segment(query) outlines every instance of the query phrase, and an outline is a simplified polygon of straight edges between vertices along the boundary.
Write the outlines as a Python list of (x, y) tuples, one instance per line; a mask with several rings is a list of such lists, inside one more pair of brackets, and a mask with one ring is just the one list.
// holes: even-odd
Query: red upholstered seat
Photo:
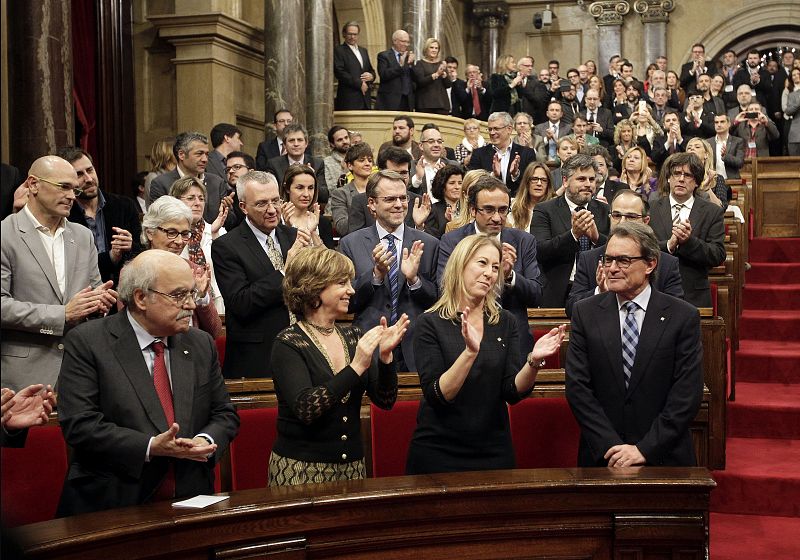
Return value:
[(411, 439), (417, 424), (417, 414), (419, 407), (419, 401), (397, 401), (392, 409), (388, 411), (371, 404), (371, 428), (373, 471), (373, 477), (401, 476), (405, 474), (405, 466)]
[(2, 503), (2, 523), (6, 528), (53, 519), (61, 493), (67, 469), (67, 459), (65, 443), (59, 426), (46, 426), (29, 429), (25, 448), (4, 448), (0, 451)]
[(218, 353), (218, 358), (221, 368), (224, 363), (225, 356), (226, 336), (220, 336), (215, 339), (216, 348)]
[(238, 411), (241, 423), (238, 435), (232, 442), (230, 446), (231, 478), (232, 491), (256, 488), (266, 488), (268, 481), (268, 468), (269, 456), (276, 437), (276, 423), (278, 410), (274, 407), (268, 408), (242, 409)]
[(565, 398), (528, 398), (510, 407), (510, 421), (512, 438), (515, 449), (517, 468), (571, 468), (577, 465), (579, 429)]
[[(545, 369), (557, 369), (561, 368), (560, 357), (560, 351), (559, 351), (545, 359)], [(533, 329), (532, 332), (535, 341), (537, 340), (549, 332), (550, 329)]]

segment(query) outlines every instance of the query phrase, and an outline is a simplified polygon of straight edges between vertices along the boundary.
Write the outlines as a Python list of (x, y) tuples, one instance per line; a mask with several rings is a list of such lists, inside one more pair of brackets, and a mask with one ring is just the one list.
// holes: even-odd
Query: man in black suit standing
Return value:
[(688, 139), (684, 139), (681, 129), (681, 118), (679, 113), (675, 112), (669, 112), (664, 115), (663, 122), (663, 126), (664, 134), (656, 136), (653, 140), (652, 149), (650, 156), (657, 169), (660, 169), (667, 158), (672, 154), (684, 152), (686, 144)]
[(515, 196), (519, 186), (521, 176), (529, 164), (536, 161), (536, 154), (533, 149), (512, 142), (513, 122), (511, 115), (505, 112), (497, 112), (490, 115), (488, 121), (488, 128), (491, 143), (474, 150), (469, 165), (469, 169), (482, 169), (488, 171), (495, 177), (503, 182), (511, 193), (511, 197)]
[(521, 102), (521, 112), (528, 113), (532, 118), (534, 124), (539, 124), (547, 120), (545, 114), (550, 95), (545, 86), (536, 78), (534, 66), (535, 62), (534, 57), (528, 56), (524, 56), (519, 59), (517, 63), (518, 71), (523, 77), (521, 82), (517, 89), (518, 94)]
[(601, 100), (599, 94), (596, 90), (588, 90), (584, 97), (586, 119), (589, 124), (588, 128), (588, 132), (598, 138), (601, 144), (607, 148), (613, 144), (614, 136), (614, 118), (611, 111), (600, 105)]
[(342, 31), (344, 42), (334, 48), (334, 74), (338, 82), (337, 92), (333, 108), (338, 111), (349, 110), (367, 110), (371, 109), (370, 88), (375, 79), (375, 72), (371, 64), (367, 50), (357, 44), (361, 26), (355, 21), (350, 21), (343, 26)]
[(718, 73), (716, 66), (712, 62), (705, 59), (705, 50), (704, 45), (700, 43), (695, 43), (691, 49), (691, 60), (682, 65), (679, 79), (680, 85), (685, 91), (692, 89), (696, 89), (696, 82), (698, 75), (705, 74), (712, 76)]
[(651, 286), (660, 255), (656, 239), (645, 225), (636, 223), (625, 223), (616, 227), (609, 238), (602, 261), (607, 277), (608, 292), (578, 302), (574, 307), (566, 366), (566, 396), (581, 431), (577, 463), (579, 467), (696, 466), (696, 458), (689, 426), (699, 410), (703, 391), (702, 350), (699, 312), (688, 303), (655, 290)]
[(212, 245), (212, 254), (217, 282), (226, 304), (226, 350), (223, 373), (226, 378), (255, 377), (271, 377), (270, 358), (272, 343), (279, 332), (290, 324), (290, 315), (283, 301), (282, 288), (285, 267), (299, 250), (312, 242), (308, 232), (281, 224), (279, 187), (273, 175), (265, 172), (250, 171), (237, 180), (237, 195), (246, 218), (241, 224), (224, 236), (219, 237)]
[(270, 159), (267, 164), (267, 171), (275, 176), (279, 184), (283, 184), (283, 178), (290, 165), (297, 164), (308, 165), (312, 167), (316, 175), (317, 187), (320, 200), (328, 201), (328, 189), (326, 184), (324, 159), (307, 154), (308, 142), (308, 133), (302, 125), (293, 123), (284, 128), (284, 146), (287, 154)]
[(662, 249), (678, 257), (686, 301), (698, 307), (712, 307), (712, 301), (708, 274), (711, 269), (723, 263), (726, 257), (724, 242), (725, 231), (722, 208), (704, 199), (694, 196), (694, 191), (704, 178), (704, 167), (696, 155), (689, 153), (680, 153), (667, 158), (664, 171), (670, 190), (670, 197), (663, 197), (654, 202), (651, 208), (651, 225)]
[(538, 261), (545, 280), (541, 307), (558, 308), (564, 307), (574, 276), (577, 253), (605, 244), (609, 228), (608, 205), (592, 198), (595, 193), (598, 168), (593, 158), (584, 154), (577, 154), (569, 159), (562, 167), (563, 180), (566, 187), (563, 196), (537, 204), (533, 213), (530, 231), (538, 242)]
[(412, 76), (412, 69), (415, 59), (414, 53), (408, 50), (410, 43), (409, 34), (403, 30), (397, 30), (392, 35), (392, 48), (378, 53), (378, 73), (380, 77), (380, 83), (377, 97), (376, 110), (410, 111), (414, 109), (414, 94)]
[(472, 110), (472, 103), (471, 94), (468, 90), (466, 81), (458, 78), (458, 70), (459, 62), (455, 57), (449, 56), (445, 58), (447, 87), (446, 89), (450, 103), (450, 115), (459, 118), (470, 118)]
[(611, 164), (610, 154), (606, 148), (598, 144), (590, 144), (583, 147), (582, 153), (591, 156), (597, 165), (598, 169), (595, 193), (593, 198), (605, 203), (609, 204), (619, 190), (630, 188), (627, 184), (608, 177)]
[(191, 268), (184, 259), (162, 250), (145, 251), (123, 269), (118, 292), (127, 309), (115, 315), (81, 324), (70, 331), (65, 339), (64, 358), (59, 376), (58, 413), (63, 435), (72, 452), (57, 514), (63, 516), (214, 493), (214, 467), (238, 432), (239, 420), (220, 373), (215, 343), (208, 334), (189, 325), (197, 294)]
[[(273, 121), (275, 132), (275, 136), (269, 140), (262, 141), (258, 146), (256, 156), (256, 169), (262, 171), (267, 171), (267, 164), (270, 159), (286, 154), (286, 150), (284, 144), (284, 131), (285, 127), (294, 122), (293, 116), (288, 109), (280, 109), (274, 113)], [(307, 153), (310, 158), (311, 153), (307, 148)]]
[(141, 250), (140, 238), (141, 228), (135, 201), (127, 197), (105, 192), (100, 188), (95, 166), (88, 152), (78, 147), (69, 146), (59, 149), (57, 155), (71, 164), (77, 173), (79, 186), (82, 191), (77, 197), (70, 211), (69, 220), (84, 226), (92, 231), (98, 256), (98, 266), (103, 282), (111, 280), (116, 284), (120, 270), (124, 263), (137, 255)]
[(738, 93), (738, 88), (743, 85), (749, 85), (755, 93), (757, 99), (762, 106), (767, 106), (770, 93), (770, 78), (766, 69), (761, 66), (761, 56), (758, 50), (755, 49), (748, 52), (745, 62), (734, 75), (733, 80), (733, 87)]
[[(173, 147), (173, 151), (177, 164), (176, 168), (153, 179), (150, 186), (150, 203), (154, 202), (161, 196), (168, 194), (173, 183), (180, 178), (187, 175), (195, 177), (204, 183), (207, 192), (204, 213), (205, 222), (213, 223), (219, 212), (220, 204), (224, 202), (229, 207), (232, 203), (232, 197), (226, 198), (227, 192), (226, 182), (221, 177), (206, 172), (208, 161), (209, 151), (208, 140), (206, 136), (198, 132), (183, 132), (177, 135)], [(226, 229), (232, 226), (234, 217), (230, 212), (225, 224)]]

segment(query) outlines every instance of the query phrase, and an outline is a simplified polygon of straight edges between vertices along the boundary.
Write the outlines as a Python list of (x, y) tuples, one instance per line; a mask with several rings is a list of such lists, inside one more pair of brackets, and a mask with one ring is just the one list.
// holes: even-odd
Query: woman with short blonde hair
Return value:
[(446, 76), (446, 65), (441, 56), (441, 44), (437, 38), (427, 38), (424, 44), (422, 56), (414, 65), (412, 71), (412, 76), (416, 85), (415, 99), (417, 112), (421, 112), (447, 115), (450, 111), (451, 106), (447, 93), (447, 88), (451, 85)]

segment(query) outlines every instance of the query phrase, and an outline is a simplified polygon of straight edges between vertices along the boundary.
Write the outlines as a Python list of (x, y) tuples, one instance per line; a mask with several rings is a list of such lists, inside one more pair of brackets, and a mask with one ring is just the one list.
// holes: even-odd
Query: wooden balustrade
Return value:
[(168, 502), (101, 512), (27, 525), (3, 534), (18, 543), (27, 558), (105, 560), (110, 558), (141, 559), (254, 559), (297, 560), (306, 558), (403, 560), (407, 558), (445, 559), (512, 558), (590, 559), (625, 558), (653, 559), (670, 558), (701, 560), (707, 557), (709, 495), (716, 484), (704, 468), (642, 468), (614, 469), (556, 469), (514, 470), (372, 479), (327, 484), (257, 489), (231, 493), (229, 499), (202, 510), (174, 510)]
[(759, 237), (800, 237), (800, 156), (756, 158), (746, 160), (742, 172), (742, 177), (752, 183), (754, 218), (754, 236)]

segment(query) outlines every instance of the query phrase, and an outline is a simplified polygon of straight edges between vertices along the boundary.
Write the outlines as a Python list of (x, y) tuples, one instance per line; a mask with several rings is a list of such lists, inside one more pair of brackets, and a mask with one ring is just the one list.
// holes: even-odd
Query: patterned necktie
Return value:
[(481, 108), (478, 89), (477, 87), (473, 86), (471, 90), (473, 109), (473, 116), (478, 117), (481, 113)]
[(552, 125), (551, 128), (553, 135), (553, 139), (549, 141), (548, 151), (549, 151), (548, 155), (549, 159), (554, 160), (556, 155), (557, 142), (558, 136), (558, 128), (556, 125)]
[[(591, 243), (587, 235), (583, 235), (578, 239), (579, 245), (579, 252), (587, 251), (591, 249)], [(576, 208), (576, 212), (587, 209), (585, 207), (581, 206)]]
[(398, 275), (399, 271), (398, 252), (395, 243), (395, 238), (392, 234), (388, 234), (383, 238), (387, 243), (387, 248), (394, 258), (388, 274), (391, 300), (391, 312), (389, 324), (394, 325), (398, 317), (398, 304), (399, 288)]
[[(272, 265), (275, 270), (280, 272), (284, 272), (284, 260), (281, 251), (276, 245), (271, 235), (268, 235), (266, 244), (267, 248), (267, 254)], [(296, 316), (289, 310), (289, 324), (291, 325), (296, 322)]]
[(189, 260), (193, 263), (204, 268), (206, 265), (206, 260), (205, 255), (202, 249), (201, 242), (205, 226), (205, 220), (201, 219), (192, 226), (190, 240), (188, 244)]
[(626, 312), (626, 316), (622, 332), (622, 356), (625, 387), (628, 388), (635, 359), (639, 336), (639, 331), (637, 322), (635, 316), (635, 312), (639, 307), (635, 302), (629, 301), (622, 306)]
[[(153, 365), (153, 383), (167, 421), (168, 429), (175, 422), (173, 398), (169, 377), (167, 372), (164, 353), (165, 349), (164, 343), (157, 339), (150, 345), (155, 355)], [(175, 497), (175, 482), (174, 467), (171, 461), (170, 461), (167, 471), (163, 479), (154, 496), (156, 500), (167, 500)]]
[(674, 212), (672, 221), (674, 226), (675, 225), (679, 224), (681, 220), (680, 217), (681, 211), (685, 206), (684, 204), (678, 203), (673, 205)]

